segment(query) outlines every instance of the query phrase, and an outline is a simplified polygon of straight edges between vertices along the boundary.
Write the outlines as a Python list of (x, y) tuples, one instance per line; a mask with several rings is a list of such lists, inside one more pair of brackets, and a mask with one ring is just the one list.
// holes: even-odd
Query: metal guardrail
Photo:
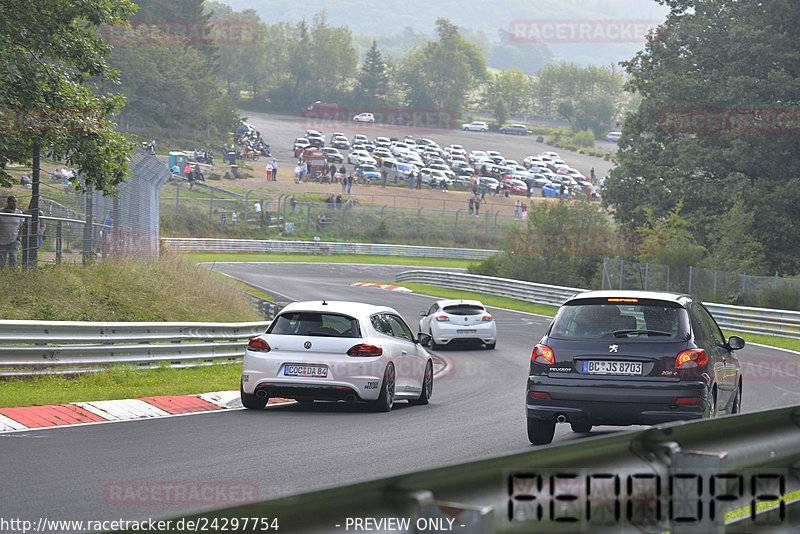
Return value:
[(205, 364), (211, 362), (242, 358), (249, 339), (265, 331), (268, 322), (223, 323), (80, 322), (68, 321), (33, 321), (7, 320), (0, 322), (0, 377), (23, 376), (42, 374), (91, 371), (114, 364), (139, 364), (146, 365), (170, 363), (184, 366)]
[(538, 304), (558, 306), (575, 294), (586, 291), (585, 289), (547, 285), (524, 281), (509, 279), (444, 271), (422, 270), (411, 270), (396, 274), (395, 282), (413, 282), (455, 289), (459, 289), (481, 293), (512, 298)]
[(162, 250), (173, 252), (239, 252), (317, 254), (328, 255), (383, 255), (417, 257), (450, 258), (476, 260), (484, 259), (498, 253), (496, 250), (452, 248), (385, 244), (349, 243), (314, 241), (299, 241), (197, 238), (161, 238)]
[(247, 294), (260, 314), (267, 320), (272, 320), (285, 305)]
[[(468, 534), (503, 532), (547, 533), (604, 532), (670, 532), (674, 534), (740, 532), (779, 533), (792, 532), (800, 522), (800, 481), (795, 467), (800, 459), (800, 405), (778, 409), (697, 421), (665, 424), (647, 429), (563, 442), (512, 455), (393, 476), (365, 482), (212, 511), (172, 521), (185, 527), (190, 521), (210, 524), (236, 518), (270, 518), (282, 531), (296, 533), (323, 533), (362, 530), (366, 519), (375, 531), (410, 533), (447, 531)], [(524, 417), (520, 418), (520, 440), (524, 439)]]
[[(397, 274), (395, 280), (399, 282), (413, 282), (512, 298), (534, 303), (559, 306), (571, 296), (588, 290), (584, 289), (539, 284), (525, 281), (441, 271), (412, 270)], [(721, 327), (739, 332), (781, 336), (800, 339), (800, 312), (771, 309), (739, 307), (713, 303), (703, 303)]]

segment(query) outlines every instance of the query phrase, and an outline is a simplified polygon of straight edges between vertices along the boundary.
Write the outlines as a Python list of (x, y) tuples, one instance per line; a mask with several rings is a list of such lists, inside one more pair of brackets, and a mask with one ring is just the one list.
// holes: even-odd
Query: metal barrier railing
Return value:
[[(412, 270), (396, 274), (396, 282), (413, 282), (512, 298), (533, 303), (559, 306), (574, 294), (588, 290), (584, 289), (546, 285), (523, 281), (443, 271)], [(718, 323), (720, 327), (745, 333), (775, 335), (800, 339), (800, 312), (770, 309), (738, 307), (713, 303), (704, 303)]]
[[(172, 524), (220, 524), (233, 518), (274, 518), (281, 530), (300, 534), (357, 530), (355, 520), (368, 518), (374, 530), (412, 533), (429, 531), (474, 534), (501, 532), (552, 533), (598, 532), (635, 533), (647, 532), (700, 533), (745, 532), (774, 533), (794, 532), (797, 525), (800, 488), (796, 466), (800, 458), (800, 405), (699, 421), (664, 424), (647, 429), (563, 442), (516, 454), (381, 478), (375, 480), (207, 512), (172, 520)], [(520, 437), (524, 436), (524, 415), (520, 420)]]
[(243, 357), (248, 340), (265, 331), (269, 322), (235, 323), (170, 323), (128, 322), (100, 323), (64, 321), (33, 321), (9, 320), (0, 322), (0, 377), (21, 376), (69, 372), (73, 373), (91, 371), (115, 364), (176, 364), (186, 366)]
[(337, 242), (234, 239), (198, 238), (166, 238), (161, 238), (162, 250), (174, 252), (242, 252), (316, 254), (375, 255), (452, 258), (477, 260), (484, 259), (498, 253), (496, 250), (451, 248), (386, 244), (351, 243)]

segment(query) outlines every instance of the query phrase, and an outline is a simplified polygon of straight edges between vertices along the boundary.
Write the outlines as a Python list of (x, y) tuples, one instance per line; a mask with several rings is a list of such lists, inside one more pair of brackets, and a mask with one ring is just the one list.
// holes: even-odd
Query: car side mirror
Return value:
[(427, 333), (420, 332), (417, 336), (417, 343), (424, 345), (428, 344), (429, 343), (431, 339), (431, 335)]
[(424, 317), (428, 314), (424, 311), (420, 311), (419, 314), (420, 316)]
[(727, 343), (729, 350), (739, 350), (745, 347), (745, 343), (744, 339), (738, 336), (733, 335), (728, 339)]

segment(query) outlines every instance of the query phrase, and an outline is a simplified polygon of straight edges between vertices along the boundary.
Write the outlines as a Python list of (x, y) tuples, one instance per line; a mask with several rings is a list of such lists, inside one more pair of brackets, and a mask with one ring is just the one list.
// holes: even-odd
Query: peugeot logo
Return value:
[(609, 352), (612, 353), (617, 353), (618, 351), (618, 345), (616, 344), (611, 344), (613, 345), (609, 345)]
[(304, 348), (306, 349), (310, 349), (312, 347), (312, 343), (310, 341), (306, 341), (304, 344)]

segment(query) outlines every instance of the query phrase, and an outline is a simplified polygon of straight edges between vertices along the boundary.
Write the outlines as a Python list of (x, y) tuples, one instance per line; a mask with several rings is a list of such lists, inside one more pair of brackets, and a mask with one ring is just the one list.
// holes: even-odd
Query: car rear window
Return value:
[(609, 299), (594, 299), (565, 304), (558, 313), (551, 329), (550, 336), (560, 338), (591, 338), (612, 337), (634, 339), (674, 340), (685, 336), (688, 331), (688, 317), (685, 309), (677, 303), (665, 301), (634, 299), (625, 299), (635, 302), (609, 302)]
[(484, 313), (484, 309), (482, 306), (466, 304), (460, 304), (456, 305), (445, 306), (442, 311), (452, 315), (475, 315)]
[(358, 320), (345, 315), (328, 313), (304, 312), (287, 312), (276, 317), (268, 329), (266, 334), (335, 337), (357, 338), (361, 337)]

